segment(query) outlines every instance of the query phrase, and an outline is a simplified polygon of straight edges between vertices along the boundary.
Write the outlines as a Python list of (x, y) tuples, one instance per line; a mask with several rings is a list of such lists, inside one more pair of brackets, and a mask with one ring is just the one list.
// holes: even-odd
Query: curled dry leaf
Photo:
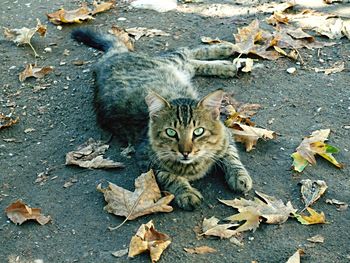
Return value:
[(51, 219), (51, 217), (49, 216), (45, 216), (41, 214), (41, 209), (39, 208), (31, 208), (29, 207), (24, 203), (20, 200), (17, 200), (17, 201), (8, 206), (5, 211), (7, 215), (7, 216), (13, 223), (21, 225), (23, 223), (28, 220), (34, 220), (38, 222), (39, 224), (44, 225), (48, 223)]
[(63, 9), (63, 8), (53, 13), (47, 14), (47, 16), (50, 22), (57, 25), (64, 23), (82, 23), (83, 21), (95, 19), (91, 16), (91, 12), (90, 10), (87, 6), (85, 2), (80, 8), (73, 10), (67, 10)]
[(222, 238), (229, 238), (236, 234), (237, 233), (235, 230), (229, 229), (238, 226), (238, 224), (231, 224), (233, 223), (225, 224), (218, 224), (220, 220), (213, 216), (214, 217), (212, 217), (208, 219), (204, 218), (202, 225), (202, 229), (203, 233), (199, 235), (214, 236)]
[(19, 119), (18, 117), (16, 118), (12, 118), (14, 117), (7, 116), (1, 113), (0, 114), (0, 130), (4, 128), (10, 127), (15, 124), (18, 123)]
[(129, 36), (128, 31), (127, 33), (124, 29), (114, 25), (108, 32), (111, 34), (115, 35), (118, 39), (119, 40), (124, 43), (126, 47), (127, 47), (129, 51), (134, 51), (134, 39)]
[(342, 164), (337, 162), (335, 158), (333, 157), (332, 153), (337, 153), (340, 151), (336, 147), (329, 145), (323, 142), (328, 138), (331, 129), (323, 129), (312, 132), (311, 136), (304, 137), (303, 141), (301, 143), (297, 148), (295, 152), (291, 155), (293, 159), (293, 166), (295, 171), (302, 172), (308, 163), (315, 165), (316, 163), (315, 155), (317, 154), (321, 156), (339, 168), (343, 168)]
[(307, 179), (301, 181), (301, 192), (304, 203), (305, 203), (305, 207), (308, 207), (317, 201), (324, 193), (328, 187), (325, 181), (321, 180), (313, 180)]
[(255, 146), (259, 138), (260, 139), (267, 140), (276, 138), (276, 133), (273, 131), (261, 128), (252, 127), (247, 125), (241, 124), (236, 122), (229, 126), (228, 126), (231, 130), (234, 136), (235, 141), (244, 143), (246, 148), (247, 152), (251, 151)]
[(28, 78), (31, 77), (38, 78), (42, 78), (53, 71), (53, 67), (52, 66), (40, 67), (35, 66), (37, 65), (31, 64), (27, 64), (25, 70), (20, 73), (19, 76), (19, 80), (22, 82)]
[(76, 151), (68, 152), (66, 155), (66, 165), (77, 165), (84, 168), (100, 168), (104, 169), (117, 168), (123, 168), (124, 166), (122, 163), (113, 161), (108, 159), (104, 159), (103, 156), (109, 147), (109, 145), (104, 144), (99, 141), (94, 141), (91, 137), (88, 141), (78, 147)]
[(105, 11), (109, 10), (115, 6), (115, 0), (110, 0), (112, 1), (97, 3), (99, 2), (94, 1), (93, 3), (94, 9), (91, 13), (91, 15), (94, 15), (101, 12), (105, 12)]
[(124, 29), (128, 34), (134, 36), (135, 40), (137, 40), (141, 38), (143, 36), (149, 37), (160, 36), (169, 36), (170, 34), (158, 29), (150, 29), (143, 27), (135, 27), (133, 28)]
[(155, 262), (159, 260), (161, 255), (166, 248), (170, 245), (171, 241), (169, 236), (156, 230), (151, 219), (147, 224), (142, 224), (138, 230), (135, 236), (133, 236), (130, 242), (129, 249), (128, 257), (133, 257), (142, 253), (149, 251), (152, 262)]
[(286, 263), (300, 263), (300, 256), (306, 253), (301, 249), (298, 249), (288, 260)]
[(319, 213), (317, 212), (313, 209), (309, 207), (306, 208), (310, 215), (308, 216), (295, 213), (293, 214), (295, 217), (301, 224), (306, 225), (318, 224), (322, 224), (326, 223), (326, 221), (325, 216), (323, 212)]
[(201, 247), (188, 248), (184, 248), (185, 251), (190, 254), (204, 254), (213, 253), (217, 251), (217, 250), (208, 246), (199, 246)]
[(97, 190), (103, 193), (105, 199), (108, 204), (103, 209), (118, 216), (125, 216), (128, 220), (132, 220), (138, 217), (148, 214), (159, 212), (170, 212), (174, 209), (168, 205), (173, 199), (175, 195), (167, 195), (163, 197), (157, 184), (152, 169), (149, 172), (141, 174), (135, 181), (135, 191), (133, 192), (127, 190), (112, 183), (109, 183), (108, 187), (102, 190), (101, 184), (97, 186)]
[(247, 221), (239, 227), (234, 231), (239, 232), (250, 230), (255, 231), (258, 227), (262, 219), (265, 219), (266, 223), (271, 224), (281, 224), (285, 222), (292, 213), (293, 215), (296, 211), (289, 200), (285, 206), (282, 200), (279, 200), (274, 197), (255, 191), (259, 198), (255, 197), (254, 200), (247, 200), (243, 198), (231, 200), (218, 200), (226, 205), (236, 208), (240, 213), (229, 217), (225, 219), (232, 222), (239, 221)]

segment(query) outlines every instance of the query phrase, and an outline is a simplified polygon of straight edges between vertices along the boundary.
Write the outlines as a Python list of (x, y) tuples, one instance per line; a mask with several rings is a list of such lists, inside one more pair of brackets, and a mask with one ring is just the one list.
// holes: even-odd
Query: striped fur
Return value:
[(84, 29), (79, 29), (73, 32), (72, 37), (77, 40), (105, 52), (99, 63), (95, 67), (95, 106), (99, 123), (123, 141), (131, 142), (148, 126), (149, 149), (151, 165), (156, 173), (158, 182), (163, 189), (175, 194), (177, 203), (180, 207), (190, 210), (199, 205), (202, 197), (199, 191), (191, 186), (190, 182), (201, 178), (207, 174), (215, 164), (223, 168), (227, 182), (232, 189), (243, 192), (250, 190), (252, 186), (252, 180), (241, 162), (231, 135), (219, 119), (219, 109), (223, 95), (223, 91), (215, 91), (200, 100), (196, 88), (192, 86), (191, 79), (196, 75), (227, 77), (233, 77), (236, 73), (236, 68), (230, 61), (218, 60), (230, 57), (234, 51), (232, 44), (223, 44), (203, 46), (193, 49), (183, 48), (156, 56), (150, 56), (138, 53), (128, 52), (122, 42), (110, 36)]

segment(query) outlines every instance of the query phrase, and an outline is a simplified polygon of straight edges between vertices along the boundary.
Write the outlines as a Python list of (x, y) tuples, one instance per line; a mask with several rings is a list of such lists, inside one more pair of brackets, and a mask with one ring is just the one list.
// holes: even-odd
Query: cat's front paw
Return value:
[(185, 210), (189, 210), (189, 211), (193, 210), (200, 205), (203, 198), (201, 194), (198, 190), (192, 188), (191, 190), (188, 190), (176, 196), (175, 199), (176, 202), (179, 207)]
[(245, 193), (252, 189), (253, 182), (250, 176), (247, 171), (243, 170), (241, 170), (237, 172), (237, 174), (229, 176), (227, 181), (229, 186), (232, 190), (241, 192)]

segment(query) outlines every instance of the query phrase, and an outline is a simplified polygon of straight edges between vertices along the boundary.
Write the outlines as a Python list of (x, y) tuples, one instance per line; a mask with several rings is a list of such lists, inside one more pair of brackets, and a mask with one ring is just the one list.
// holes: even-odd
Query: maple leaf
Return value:
[(38, 222), (39, 224), (44, 225), (48, 223), (51, 219), (51, 217), (49, 216), (45, 216), (41, 214), (41, 209), (39, 208), (31, 208), (29, 207), (24, 203), (20, 200), (17, 200), (17, 201), (11, 204), (7, 207), (5, 211), (7, 215), (7, 216), (13, 223), (21, 225), (23, 223), (28, 220), (34, 220)]
[(108, 203), (104, 208), (107, 212), (120, 216), (125, 216), (127, 220), (132, 220), (138, 217), (149, 214), (159, 212), (170, 212), (174, 209), (168, 205), (174, 198), (174, 195), (170, 194), (163, 197), (162, 198), (160, 190), (156, 182), (154, 174), (151, 169), (149, 172), (141, 174), (135, 181), (135, 191), (133, 192), (127, 190), (112, 183), (109, 183), (108, 188), (102, 189), (100, 183), (97, 187), (97, 190), (103, 193), (106, 201)]
[(106, 2), (98, 3), (95, 1), (93, 1), (94, 10), (91, 13), (91, 15), (95, 15), (95, 14), (109, 10), (114, 7), (116, 2), (115, 0), (113, 0)]
[(199, 246), (201, 247), (188, 248), (184, 248), (184, 249), (187, 253), (194, 254), (202, 254), (213, 253), (217, 251), (217, 250), (208, 246)]
[(55, 12), (46, 15), (51, 23), (58, 25), (64, 23), (82, 23), (83, 21), (95, 19), (91, 16), (90, 12), (91, 13), (90, 9), (87, 7), (86, 3), (83, 3), (81, 7), (77, 9), (71, 10), (66, 10), (63, 8)]
[(230, 228), (238, 226), (238, 224), (231, 224), (233, 223), (225, 224), (217, 224), (220, 220), (213, 216), (214, 217), (212, 217), (208, 219), (204, 218), (202, 226), (202, 229), (203, 233), (199, 236), (203, 235), (210, 236), (216, 236), (222, 238), (229, 238), (238, 233), (234, 230), (230, 229)]
[(77, 165), (84, 168), (108, 168), (106, 169), (115, 168), (123, 168), (124, 166), (122, 163), (113, 161), (108, 159), (104, 159), (103, 156), (109, 147), (109, 145), (106, 145), (99, 141), (94, 141), (91, 137), (88, 141), (78, 147), (77, 150), (66, 153), (66, 165)]
[(340, 151), (338, 149), (330, 145), (323, 143), (328, 137), (331, 129), (323, 129), (312, 132), (311, 136), (306, 136), (298, 147), (296, 152), (292, 154), (294, 170), (300, 172), (305, 168), (307, 164), (306, 161), (314, 166), (316, 164), (315, 153), (321, 156), (339, 168), (343, 168), (343, 165), (340, 163), (338, 163), (332, 154)]
[(128, 257), (133, 257), (142, 253), (149, 251), (152, 262), (155, 262), (159, 260), (161, 255), (166, 248), (170, 245), (171, 241), (168, 235), (157, 231), (154, 226), (152, 220), (146, 224), (142, 224), (135, 235), (132, 238), (129, 245), (129, 250)]
[(324, 193), (328, 187), (324, 180), (315, 180), (313, 181), (309, 179), (305, 179), (307, 180), (302, 180), (300, 183), (302, 184), (301, 189), (302, 197), (304, 201), (305, 205), (305, 207), (308, 207), (318, 200)]
[(130, 51), (134, 51), (134, 39), (129, 36), (128, 32), (125, 31), (125, 29), (119, 27), (114, 25), (108, 32), (111, 34), (115, 35), (118, 39), (119, 41), (123, 42), (128, 49)]
[(292, 213), (295, 217), (301, 224), (306, 225), (318, 224), (322, 224), (326, 223), (325, 216), (323, 212), (319, 213), (317, 212), (313, 209), (309, 207), (306, 208), (310, 215), (311, 216), (301, 215), (296, 213)]
[(10, 127), (15, 124), (18, 123), (19, 119), (17, 116), (17, 118), (13, 118), (9, 116), (3, 115), (5, 114), (0, 113), (0, 130), (4, 128)]
[(37, 57), (39, 56), (34, 48), (31, 43), (31, 40), (35, 33), (38, 33), (43, 38), (46, 34), (47, 28), (44, 24), (43, 26), (38, 18), (37, 20), (37, 25), (35, 28), (31, 28), (23, 27), (19, 29), (9, 29), (5, 27), (4, 30), (4, 34), (7, 39), (12, 41), (18, 45), (28, 44), (30, 46), (33, 51), (35, 56)]
[(259, 198), (255, 197), (254, 200), (247, 200), (243, 198), (231, 200), (218, 200), (226, 205), (236, 208), (240, 213), (229, 217), (225, 219), (232, 222), (239, 221), (247, 221), (239, 227), (234, 231), (239, 232), (250, 230), (255, 231), (258, 227), (262, 219), (265, 219), (267, 224), (281, 224), (285, 222), (291, 214), (295, 213), (297, 211), (293, 207), (290, 201), (285, 205), (282, 200), (279, 200), (274, 197), (255, 191)]
[(39, 67), (33, 64), (27, 64), (24, 70), (19, 75), (19, 80), (22, 82), (28, 78), (31, 77), (38, 78), (42, 78), (53, 71), (53, 66)]
[(263, 140), (273, 139), (276, 137), (276, 133), (273, 131), (261, 128), (253, 127), (235, 122), (232, 125), (228, 126), (230, 129), (234, 136), (235, 141), (244, 143), (246, 148), (247, 152), (251, 151), (254, 147), (259, 139), (265, 139)]

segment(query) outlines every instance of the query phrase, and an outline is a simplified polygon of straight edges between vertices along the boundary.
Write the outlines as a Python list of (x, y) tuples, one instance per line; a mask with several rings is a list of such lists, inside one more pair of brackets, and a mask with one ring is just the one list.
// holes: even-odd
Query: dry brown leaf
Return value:
[(313, 180), (307, 179), (301, 181), (301, 192), (304, 203), (305, 203), (305, 207), (308, 207), (317, 201), (324, 193), (328, 187), (325, 181), (321, 180)]
[(279, 23), (288, 24), (289, 20), (287, 16), (280, 11), (276, 12), (274, 12), (270, 17), (266, 19), (267, 23), (274, 25), (278, 24)]
[(26, 79), (30, 77), (38, 78), (42, 78), (53, 71), (53, 67), (52, 66), (40, 67), (35, 66), (37, 65), (31, 64), (27, 64), (25, 70), (20, 73), (19, 76), (19, 80), (22, 82)]
[(307, 239), (309, 242), (318, 243), (324, 243), (324, 237), (320, 235), (316, 235), (312, 237)]
[(107, 159), (104, 159), (103, 156), (109, 147), (110, 146), (103, 143), (99, 141), (95, 142), (91, 137), (88, 141), (78, 147), (76, 151), (71, 151), (66, 154), (66, 165), (77, 165), (84, 168), (100, 168), (104, 169), (119, 168), (123, 168), (124, 164)]
[(94, 10), (91, 13), (91, 15), (94, 15), (101, 12), (105, 12), (105, 11), (109, 10), (115, 6), (115, 0), (110, 0), (112, 1), (98, 3), (97, 1), (93, 1)]
[(324, 72), (325, 75), (329, 75), (330, 74), (342, 72), (345, 68), (345, 63), (342, 61), (337, 61), (339, 62), (335, 62), (331, 68), (322, 69), (320, 68), (315, 68), (315, 72)]
[(39, 208), (31, 208), (29, 207), (24, 203), (20, 200), (17, 200), (17, 201), (8, 206), (5, 211), (7, 215), (7, 216), (13, 223), (21, 225), (23, 223), (28, 220), (34, 220), (38, 222), (39, 224), (44, 225), (48, 223), (51, 219), (51, 217), (49, 216), (45, 216), (41, 214), (41, 209)]
[(91, 10), (87, 7), (86, 3), (83, 3), (81, 7), (77, 9), (73, 10), (64, 10), (63, 8), (53, 13), (47, 14), (47, 16), (50, 22), (57, 25), (64, 23), (82, 23), (83, 21), (95, 19), (91, 16)]
[(126, 47), (127, 47), (129, 51), (134, 51), (134, 39), (129, 36), (128, 31), (127, 33), (124, 29), (114, 25), (108, 32), (111, 34), (115, 35), (118, 39), (119, 40), (124, 43)]
[(257, 128), (235, 122), (232, 125), (228, 126), (231, 130), (231, 131), (234, 136), (235, 141), (244, 143), (246, 148), (247, 152), (251, 151), (255, 146), (259, 138), (260, 139), (267, 140), (276, 138), (276, 133), (273, 131), (261, 128)]
[(12, 41), (18, 45), (27, 44), (31, 47), (36, 57), (39, 56), (34, 48), (31, 43), (31, 40), (35, 33), (37, 33), (42, 37), (46, 36), (47, 28), (44, 24), (43, 26), (38, 18), (37, 20), (37, 25), (35, 28), (31, 28), (23, 27), (19, 29), (12, 29), (4, 28), (4, 34), (7, 39)]
[(260, 198), (255, 197), (254, 200), (247, 200), (243, 198), (231, 200), (218, 200), (221, 202), (229, 206), (236, 208), (240, 213), (229, 217), (225, 219), (232, 222), (239, 221), (247, 221), (239, 227), (234, 231), (239, 232), (250, 230), (255, 231), (259, 225), (261, 220), (265, 219), (267, 224), (281, 224), (285, 222), (292, 213), (293, 215), (296, 211), (289, 200), (286, 205), (283, 202), (283, 201), (256, 191), (256, 193)]
[(302, 249), (298, 249), (288, 260), (286, 263), (300, 263), (300, 256), (304, 254), (305, 254), (303, 250)]
[(166, 248), (170, 245), (171, 241), (169, 236), (156, 230), (151, 219), (147, 224), (142, 224), (138, 230), (135, 236), (133, 236), (130, 242), (129, 249), (128, 257), (133, 257), (142, 253), (149, 251), (152, 263), (159, 260), (161, 255)]
[(138, 217), (149, 214), (159, 212), (170, 212), (174, 209), (168, 205), (173, 199), (175, 195), (167, 195), (163, 197), (157, 184), (152, 169), (149, 172), (141, 174), (135, 181), (135, 191), (132, 192), (109, 182), (108, 188), (102, 189), (101, 184), (97, 186), (97, 190), (103, 193), (105, 199), (108, 204), (103, 209), (118, 216), (125, 216), (128, 220), (132, 220)]
[(301, 224), (306, 225), (321, 224), (325, 224), (326, 222), (325, 215), (323, 212), (319, 213), (317, 212), (313, 209), (309, 207), (306, 208), (310, 215), (309, 216), (297, 214), (298, 213), (293, 213), (293, 214), (295, 217)]
[(217, 251), (217, 250), (208, 246), (199, 246), (201, 247), (188, 248), (184, 248), (185, 251), (190, 254), (204, 254), (213, 253)]
[(134, 36), (135, 40), (137, 40), (141, 38), (143, 36), (149, 37), (160, 36), (167, 36), (171, 35), (161, 30), (155, 29), (150, 29), (143, 27), (135, 27), (133, 28), (124, 29), (128, 34)]
[(345, 202), (340, 201), (336, 199), (327, 199), (326, 202), (327, 204), (331, 204), (336, 206), (338, 211), (343, 211), (347, 209), (349, 205)]
[(5, 114), (0, 113), (0, 130), (4, 128), (10, 127), (15, 124), (18, 123), (19, 119), (18, 117), (14, 118), (9, 116), (3, 115)]
[(213, 216), (214, 217), (212, 217), (208, 219), (204, 218), (202, 225), (202, 230), (203, 232), (199, 235), (214, 236), (222, 238), (229, 238), (236, 234), (237, 233), (235, 230), (229, 229), (238, 226), (238, 224), (231, 224), (233, 223), (227, 224), (217, 224), (220, 220)]

